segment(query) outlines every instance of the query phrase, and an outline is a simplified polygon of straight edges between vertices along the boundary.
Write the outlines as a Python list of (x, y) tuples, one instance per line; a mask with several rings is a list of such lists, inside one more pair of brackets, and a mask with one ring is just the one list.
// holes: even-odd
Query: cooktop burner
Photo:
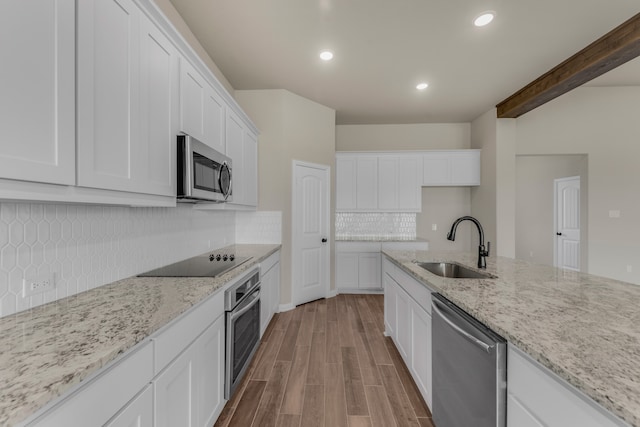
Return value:
[(250, 260), (253, 257), (237, 257), (233, 254), (215, 253), (198, 256), (140, 274), (138, 277), (216, 277)]

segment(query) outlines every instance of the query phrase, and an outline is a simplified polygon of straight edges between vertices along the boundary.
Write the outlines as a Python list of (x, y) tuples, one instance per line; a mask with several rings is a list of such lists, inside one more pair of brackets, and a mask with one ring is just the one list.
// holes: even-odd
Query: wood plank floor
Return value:
[(274, 426), (309, 427), (316, 426), (339, 427), (379, 426), (384, 427), (402, 426), (434, 427), (430, 412), (390, 338), (384, 337), (383, 295), (340, 295), (330, 299), (320, 300), (300, 306), (293, 310), (275, 315), (268, 327), (245, 378), (233, 397), (225, 406), (214, 427), (263, 427)]

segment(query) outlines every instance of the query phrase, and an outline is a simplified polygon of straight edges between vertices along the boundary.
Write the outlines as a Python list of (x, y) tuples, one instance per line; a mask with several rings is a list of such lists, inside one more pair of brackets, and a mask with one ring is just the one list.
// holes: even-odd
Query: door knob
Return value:
[(326, 243), (327, 242), (327, 238), (322, 238), (321, 242), (322, 240), (322, 243)]
[(556, 234), (557, 236), (561, 236), (563, 234), (561, 232), (557, 232)]

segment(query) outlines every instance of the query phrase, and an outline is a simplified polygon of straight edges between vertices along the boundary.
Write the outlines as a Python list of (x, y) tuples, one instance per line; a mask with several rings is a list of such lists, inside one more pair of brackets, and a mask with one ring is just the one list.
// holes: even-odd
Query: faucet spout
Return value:
[(464, 216), (455, 220), (448, 234), (447, 235), (447, 239), (451, 241), (455, 241), (456, 232), (459, 224), (464, 221), (470, 221), (474, 223), (478, 229), (479, 235), (478, 262), (478, 268), (486, 269), (486, 259), (489, 255), (490, 249), (490, 242), (487, 242), (487, 246), (485, 249), (484, 238), (484, 232), (482, 227), (480, 223), (476, 218), (469, 216)]

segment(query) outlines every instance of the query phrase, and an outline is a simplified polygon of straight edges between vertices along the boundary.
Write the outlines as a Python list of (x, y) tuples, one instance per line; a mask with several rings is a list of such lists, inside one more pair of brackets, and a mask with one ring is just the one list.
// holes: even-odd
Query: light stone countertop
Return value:
[(0, 426), (11, 426), (23, 421), (47, 404), (62, 395), (131, 348), (196, 304), (222, 289), (227, 282), (253, 267), (280, 249), (280, 245), (234, 245), (222, 248), (239, 256), (253, 257), (249, 261), (216, 278), (181, 278), (131, 277), (66, 298), (0, 319)]
[(495, 279), (446, 279), (430, 273), (410, 261), (452, 261), (476, 269), (477, 253), (415, 251), (382, 251), (401, 269), (437, 291), (590, 397), (612, 413), (634, 426), (640, 426), (640, 286), (592, 275), (579, 273), (502, 257), (487, 257), (487, 271), (499, 278)]

